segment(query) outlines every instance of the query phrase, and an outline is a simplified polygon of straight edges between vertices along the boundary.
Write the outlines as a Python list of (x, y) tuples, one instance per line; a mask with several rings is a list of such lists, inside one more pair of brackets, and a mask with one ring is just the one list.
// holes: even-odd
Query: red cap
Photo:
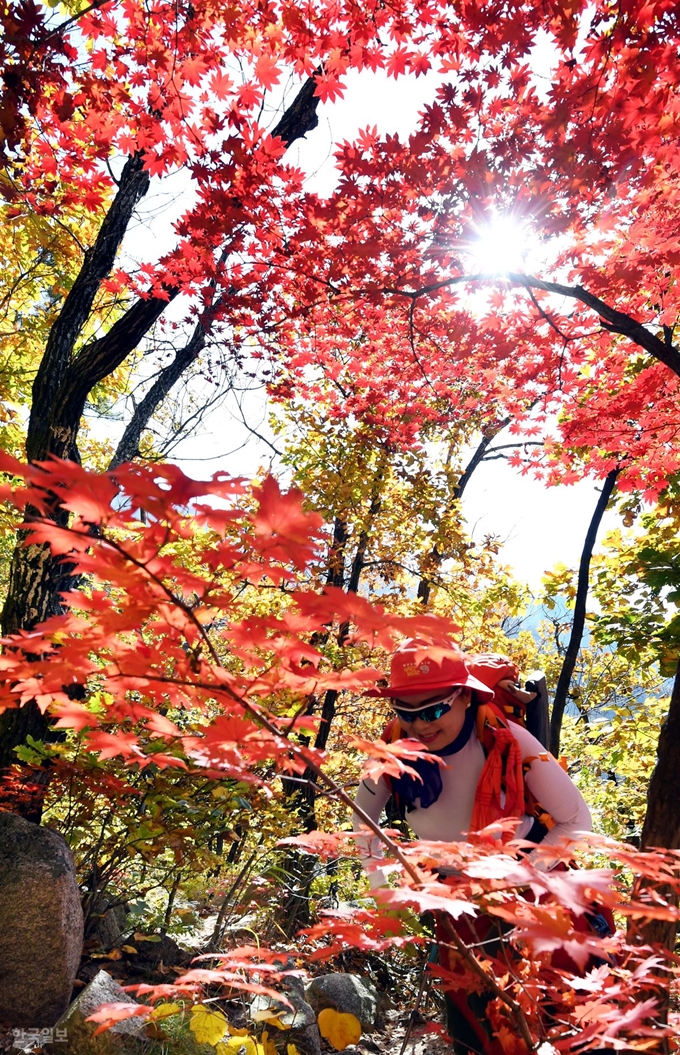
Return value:
[(390, 683), (387, 687), (368, 691), (365, 695), (373, 697), (397, 697), (401, 698), (461, 686), (473, 689), (481, 700), (487, 701), (493, 698), (494, 692), (469, 672), (464, 654), (453, 643), (445, 647), (435, 645), (420, 639), (408, 639), (402, 643), (391, 659)]

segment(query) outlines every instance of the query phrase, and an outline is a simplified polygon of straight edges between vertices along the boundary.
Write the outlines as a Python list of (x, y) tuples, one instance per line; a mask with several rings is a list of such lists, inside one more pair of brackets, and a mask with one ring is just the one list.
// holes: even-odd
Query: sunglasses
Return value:
[(427, 723), (434, 722), (450, 711), (452, 703), (460, 694), (463, 688), (459, 685), (451, 694), (439, 701), (420, 708), (404, 709), (392, 704), (394, 711), (402, 723), (409, 724), (419, 719)]

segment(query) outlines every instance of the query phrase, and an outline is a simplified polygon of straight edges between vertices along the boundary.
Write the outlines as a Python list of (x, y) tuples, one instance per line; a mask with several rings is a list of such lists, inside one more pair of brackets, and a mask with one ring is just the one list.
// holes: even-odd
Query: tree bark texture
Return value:
[[(91, 390), (114, 371), (135, 350), (180, 290), (169, 286), (163, 296), (136, 300), (103, 336), (77, 348), (102, 282), (109, 276), (135, 209), (150, 187), (142, 152), (129, 157), (122, 171), (116, 193), (93, 246), (85, 252), (81, 268), (51, 330), (34, 383), (26, 446), (27, 460), (34, 462), (53, 456), (79, 461), (78, 436), (85, 403)], [(52, 561), (48, 548), (24, 545), (25, 535), (20, 531), (12, 560), (8, 593), (2, 614), (1, 627), (3, 635), (28, 628), (61, 611), (60, 592), (74, 588), (68, 568)], [(136, 453), (141, 433), (155, 409), (204, 346), (207, 329), (204, 321), (196, 327), (191, 339), (160, 376), (145, 398), (123, 439), (124, 444), (114, 458), (114, 466)], [(0, 717), (0, 772), (16, 761), (15, 748), (25, 742), (27, 735), (44, 740), (50, 723), (32, 703), (17, 711), (8, 711)], [(272, 132), (289, 146), (317, 125), (318, 97), (314, 96), (315, 78), (309, 77)], [(230, 244), (230, 231), (224, 230), (225, 246)], [(55, 522), (63, 515), (55, 510)]]
[[(75, 356), (76, 344), (90, 315), (95, 298), (103, 280), (109, 276), (135, 208), (149, 188), (149, 177), (143, 166), (143, 154), (137, 153), (128, 159), (123, 169), (117, 192), (101, 227), (93, 247), (87, 250), (79, 273), (50, 332), (45, 351), (33, 385), (31, 410), (26, 445), (27, 456), (30, 461), (40, 460), (50, 454), (77, 460), (76, 437), (86, 397), (93, 386), (111, 371), (94, 368), (97, 357), (92, 352), (101, 340), (86, 346)], [(90, 386), (83, 393), (84, 382)]]
[(550, 728), (550, 750), (554, 756), (558, 757), (562, 722), (569, 689), (582, 641), (585, 625), (587, 599), (589, 587), (589, 573), (593, 550), (601, 522), (614, 489), (620, 469), (616, 468), (607, 475), (587, 531), (580, 559), (573, 619), (570, 636), (555, 692), (552, 709)]
[[(661, 728), (657, 749), (657, 762), (648, 788), (646, 813), (641, 838), (642, 849), (661, 847), (676, 850), (680, 848), (680, 793), (678, 782), (680, 771), (680, 661), (676, 673), (667, 716)], [(636, 928), (646, 942), (659, 942), (670, 950), (674, 949), (678, 923), (673, 920), (651, 920), (641, 925), (636, 923)], [(675, 904), (677, 900), (667, 888), (660, 888), (655, 884), (655, 890)]]

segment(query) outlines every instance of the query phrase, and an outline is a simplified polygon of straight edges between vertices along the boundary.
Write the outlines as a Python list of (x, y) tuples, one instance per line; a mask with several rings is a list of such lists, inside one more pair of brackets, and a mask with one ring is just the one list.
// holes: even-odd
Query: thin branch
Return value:
[(526, 286), (531, 301), (540, 316), (554, 331), (563, 341), (565, 348), (568, 342), (575, 340), (575, 337), (564, 334), (557, 324), (539, 303), (531, 288)]
[(236, 404), (242, 421), (244, 426), (251, 434), (271, 448), (271, 449), (278, 457), (282, 457), (283, 453), (266, 437), (249, 424), (246, 420), (242, 405), (239, 400), (236, 400)]
[(544, 445), (543, 441), (538, 441), (518, 440), (516, 443), (504, 444), (497, 447), (490, 448), (482, 460), (490, 460), (491, 456), (496, 452), (508, 449), (516, 449), (519, 447), (527, 447), (532, 446), (543, 447)]
[(644, 349), (680, 377), (680, 352), (651, 333), (643, 323), (626, 313), (617, 310), (580, 285), (572, 286), (540, 279), (535, 276), (508, 271), (504, 276), (495, 277), (485, 273), (454, 276), (411, 290), (400, 287), (386, 287), (384, 292), (408, 298), (414, 301), (423, 296), (427, 296), (446, 288), (458, 285), (495, 282), (521, 287), (527, 290), (536, 289), (577, 300), (597, 313), (605, 329), (625, 337)]
[(136, 407), (112, 458), (108, 468), (114, 469), (138, 456), (141, 437), (155, 411), (166, 397), (178, 379), (196, 359), (206, 342), (206, 331), (202, 323), (198, 323), (190, 340), (183, 348), (177, 351), (173, 361), (162, 369), (148, 392)]

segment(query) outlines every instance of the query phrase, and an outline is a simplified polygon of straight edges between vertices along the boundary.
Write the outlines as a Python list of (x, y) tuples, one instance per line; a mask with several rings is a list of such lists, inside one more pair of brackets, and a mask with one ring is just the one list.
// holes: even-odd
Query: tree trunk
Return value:
[(186, 345), (175, 353), (173, 361), (163, 368), (145, 396), (135, 408), (133, 415), (124, 432), (109, 465), (110, 470), (139, 457), (139, 446), (142, 435), (156, 411), (168, 395), (174, 385), (203, 350), (207, 336), (205, 327), (200, 323), (195, 326), (193, 335)]
[(589, 571), (593, 551), (601, 521), (615, 487), (620, 468), (616, 468), (607, 475), (586, 535), (580, 560), (573, 620), (570, 637), (554, 696), (550, 728), (550, 750), (554, 756), (558, 757), (562, 723), (568, 692), (581, 645), (585, 626), (586, 608), (589, 585)]
[[(645, 849), (664, 848), (674, 850), (680, 849), (680, 796), (676, 785), (680, 771), (680, 660), (677, 668), (667, 716), (661, 728), (657, 749), (657, 762), (648, 788), (646, 813), (641, 838), (641, 847)], [(677, 920), (643, 919), (629, 919), (627, 938), (632, 943), (659, 944), (673, 955), (676, 946)], [(672, 977), (675, 968), (662, 962), (654, 972), (658, 977), (658, 983), (643, 994), (656, 1000), (658, 1005), (655, 1018), (666, 1023), (669, 1009)], [(648, 889), (660, 896), (672, 907), (678, 907), (678, 892), (667, 885), (644, 878), (636, 878), (633, 888), (633, 898), (640, 899)], [(665, 1039), (657, 1050), (662, 1055), (669, 1055), (670, 1045)]]
[[(150, 187), (142, 153), (135, 153), (125, 163), (114, 198), (93, 246), (85, 252), (81, 268), (54, 324), (33, 385), (33, 397), (26, 442), (27, 460), (38, 461), (53, 456), (79, 461), (78, 436), (85, 403), (89, 393), (133, 352), (180, 290), (171, 286), (165, 290), (165, 296), (137, 300), (106, 334), (77, 350), (101, 284), (109, 275), (135, 209)], [(62, 612), (60, 593), (74, 588), (68, 567), (52, 561), (48, 547), (24, 546), (25, 534), (20, 532), (12, 559), (8, 591), (0, 626), (4, 635), (32, 627), (52, 615)], [(0, 716), (0, 773), (16, 762), (15, 748), (26, 741), (28, 734), (39, 740), (48, 736), (49, 718), (41, 714), (34, 703)], [(132, 451), (145, 424), (171, 386), (202, 349), (206, 329), (197, 327), (191, 340), (152, 389), (125, 438), (125, 453)], [(318, 124), (314, 77), (309, 77), (272, 132), (289, 146)], [(55, 509), (54, 522), (67, 523), (66, 515)], [(224, 231), (224, 244), (230, 244), (230, 231)], [(34, 802), (30, 803), (31, 819), (36, 819)], [(16, 800), (16, 811), (23, 812), (22, 801)], [(26, 509), (26, 519), (30, 521), (31, 511)]]
[[(294, 850), (286, 854), (282, 862), (282, 868), (288, 878), (287, 896), (281, 910), (281, 927), (288, 938), (292, 937), (298, 930), (311, 922), (310, 890), (318, 869), (318, 860), (316, 856)], [(366, 552), (370, 538), (370, 528), (381, 507), (384, 467), (383, 458), (374, 479), (371, 500), (366, 525), (359, 536), (346, 589), (348, 593), (357, 593), (365, 564)], [(301, 783), (290, 780), (283, 782), (290, 809), (297, 809), (302, 827), (309, 832), (316, 827), (315, 807), (317, 795), (312, 770), (306, 770)], [(334, 526), (334, 534), (328, 566), (327, 583), (343, 586), (347, 535), (347, 524), (337, 516)], [(324, 751), (330, 734), (332, 722), (335, 717), (338, 691), (331, 689), (324, 694), (321, 711), (321, 723), (313, 746)], [(342, 623), (338, 630), (337, 642), (341, 647), (347, 639), (350, 627), (348, 623)], [(312, 698), (309, 713), (313, 712), (316, 701)]]
[[(663, 848), (675, 850), (680, 849), (680, 795), (678, 791), (678, 776), (680, 772), (680, 665), (679, 661), (671, 696), (668, 714), (661, 728), (657, 749), (657, 762), (648, 788), (647, 807), (641, 838), (642, 849)], [(633, 926), (646, 942), (658, 942), (670, 950), (674, 949), (677, 930), (677, 921), (651, 920), (645, 923), (633, 922)], [(677, 898), (669, 889), (656, 886), (657, 890), (673, 904), (677, 906)], [(636, 893), (640, 893), (646, 884), (639, 882)]]

